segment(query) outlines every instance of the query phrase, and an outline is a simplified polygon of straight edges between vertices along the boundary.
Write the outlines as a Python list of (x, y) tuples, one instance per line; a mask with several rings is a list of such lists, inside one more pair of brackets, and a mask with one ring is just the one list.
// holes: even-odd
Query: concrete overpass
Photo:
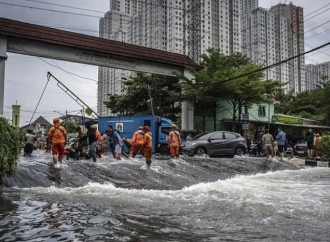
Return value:
[[(191, 78), (188, 68), (199, 68), (190, 57), (183, 55), (139, 46), (97, 37), (31, 24), (3, 18), (0, 18), (0, 115), (3, 114), (4, 97), (5, 61), (7, 58), (7, 52), (48, 58), (98, 66), (108, 67), (172, 76), (177, 72)], [(182, 122), (181, 126), (183, 130), (193, 130), (193, 109), (191, 105), (186, 102), (182, 104)]]

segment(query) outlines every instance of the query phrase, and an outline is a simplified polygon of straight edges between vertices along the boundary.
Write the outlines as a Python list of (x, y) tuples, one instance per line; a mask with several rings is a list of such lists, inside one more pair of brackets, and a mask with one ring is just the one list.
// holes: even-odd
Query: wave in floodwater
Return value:
[[(57, 171), (61, 181), (53, 181), (46, 178), (45, 172), (51, 172), (47, 161), (48, 157), (41, 154), (36, 161), (23, 161), (19, 167), (24, 178), (7, 180), (5, 193), (0, 204), (5, 204), (5, 208), (0, 208), (0, 241), (217, 241), (327, 241), (329, 237), (330, 213), (330, 177), (328, 168), (301, 169), (290, 163), (271, 164), (265, 165), (264, 160), (252, 158), (219, 159), (199, 158), (184, 158), (179, 162), (173, 162), (163, 157), (155, 159), (152, 168), (147, 170), (142, 159), (118, 162), (105, 159), (95, 164), (87, 161), (78, 162), (70, 161)], [(37, 178), (28, 186), (26, 179), (36, 173), (45, 178)]]

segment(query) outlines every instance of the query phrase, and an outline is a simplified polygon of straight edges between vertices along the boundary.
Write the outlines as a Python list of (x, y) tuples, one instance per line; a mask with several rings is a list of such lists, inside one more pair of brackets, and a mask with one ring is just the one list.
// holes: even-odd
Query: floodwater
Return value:
[(273, 162), (267, 165), (262, 158), (223, 158), (219, 159), (183, 157), (180, 161), (174, 162), (165, 157), (156, 157), (150, 169), (146, 167), (142, 158), (117, 162), (107, 156), (95, 163), (88, 161), (66, 161), (60, 169), (54, 169), (50, 164), (51, 158), (49, 154), (37, 150), (32, 157), (21, 158), (15, 177), (6, 179), (0, 201), (0, 241), (45, 241), (49, 242), (62, 241), (330, 241), (330, 168), (311, 168), (301, 169), (290, 162)]

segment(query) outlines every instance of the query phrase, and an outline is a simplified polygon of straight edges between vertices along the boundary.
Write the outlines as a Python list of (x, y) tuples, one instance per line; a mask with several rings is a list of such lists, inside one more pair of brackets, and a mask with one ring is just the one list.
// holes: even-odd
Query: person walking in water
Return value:
[(276, 137), (277, 144), (278, 146), (278, 150), (280, 154), (280, 160), (282, 161), (286, 161), (286, 158), (285, 160), (284, 156), (286, 141), (286, 134), (282, 129), (281, 127), (278, 127), (278, 133)]
[(305, 141), (307, 142), (307, 152), (308, 158), (313, 158), (314, 150), (313, 152), (314, 146), (314, 132), (313, 134), (312, 129), (309, 129), (305, 137)]
[(272, 135), (271, 134), (270, 135), (268, 130), (266, 130), (264, 135), (262, 137), (262, 144), (266, 154), (267, 160), (267, 161), (271, 161), (274, 157), (274, 153), (273, 148), (274, 139)]
[(31, 156), (32, 153), (34, 149), (34, 143), (36, 139), (35, 135), (33, 135), (33, 131), (29, 129), (28, 129), (26, 134), (25, 137), (24, 155), (25, 156)]
[(150, 127), (149, 126), (145, 126), (143, 127), (144, 135), (143, 144), (141, 148), (142, 150), (143, 156), (144, 156), (146, 160), (146, 164), (149, 166), (151, 165), (152, 149), (152, 135), (150, 131)]
[(144, 137), (143, 127), (141, 125), (138, 130), (135, 132), (131, 141), (132, 141), (132, 158), (135, 158), (137, 154), (141, 149), (142, 145), (143, 145)]
[(121, 156), (122, 150), (123, 142), (119, 134), (119, 131), (112, 128), (112, 126), (108, 126), (108, 130), (110, 131), (110, 136), (112, 140), (114, 149), (114, 157), (117, 161), (120, 160), (121, 160)]
[(181, 142), (180, 135), (178, 131), (176, 130), (177, 128), (178, 127), (174, 124), (172, 124), (171, 131), (169, 132), (168, 143), (168, 147), (170, 150), (171, 159), (176, 157), (178, 160), (179, 156), (179, 150)]
[(92, 158), (94, 162), (96, 162), (97, 142), (99, 141), (100, 137), (100, 135), (98, 131), (97, 130), (97, 126), (95, 125), (91, 125), (93, 126), (87, 127), (88, 131), (87, 134), (90, 147), (89, 152), (89, 153)]
[(64, 149), (67, 139), (67, 133), (66, 129), (62, 126), (60, 125), (60, 121), (58, 118), (54, 118), (53, 121), (54, 126), (50, 128), (48, 135), (48, 136), (52, 143), (52, 147), (53, 163), (56, 168), (58, 168), (61, 166), (57, 163), (58, 161), (61, 163), (63, 159), (64, 155)]

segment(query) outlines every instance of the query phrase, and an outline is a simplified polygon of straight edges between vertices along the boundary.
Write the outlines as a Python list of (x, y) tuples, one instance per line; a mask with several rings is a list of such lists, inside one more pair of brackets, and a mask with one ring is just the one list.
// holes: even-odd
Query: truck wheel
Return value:
[(162, 155), (169, 155), (169, 151), (168, 147), (164, 146), (162, 146), (161, 148), (160, 146), (159, 153)]

